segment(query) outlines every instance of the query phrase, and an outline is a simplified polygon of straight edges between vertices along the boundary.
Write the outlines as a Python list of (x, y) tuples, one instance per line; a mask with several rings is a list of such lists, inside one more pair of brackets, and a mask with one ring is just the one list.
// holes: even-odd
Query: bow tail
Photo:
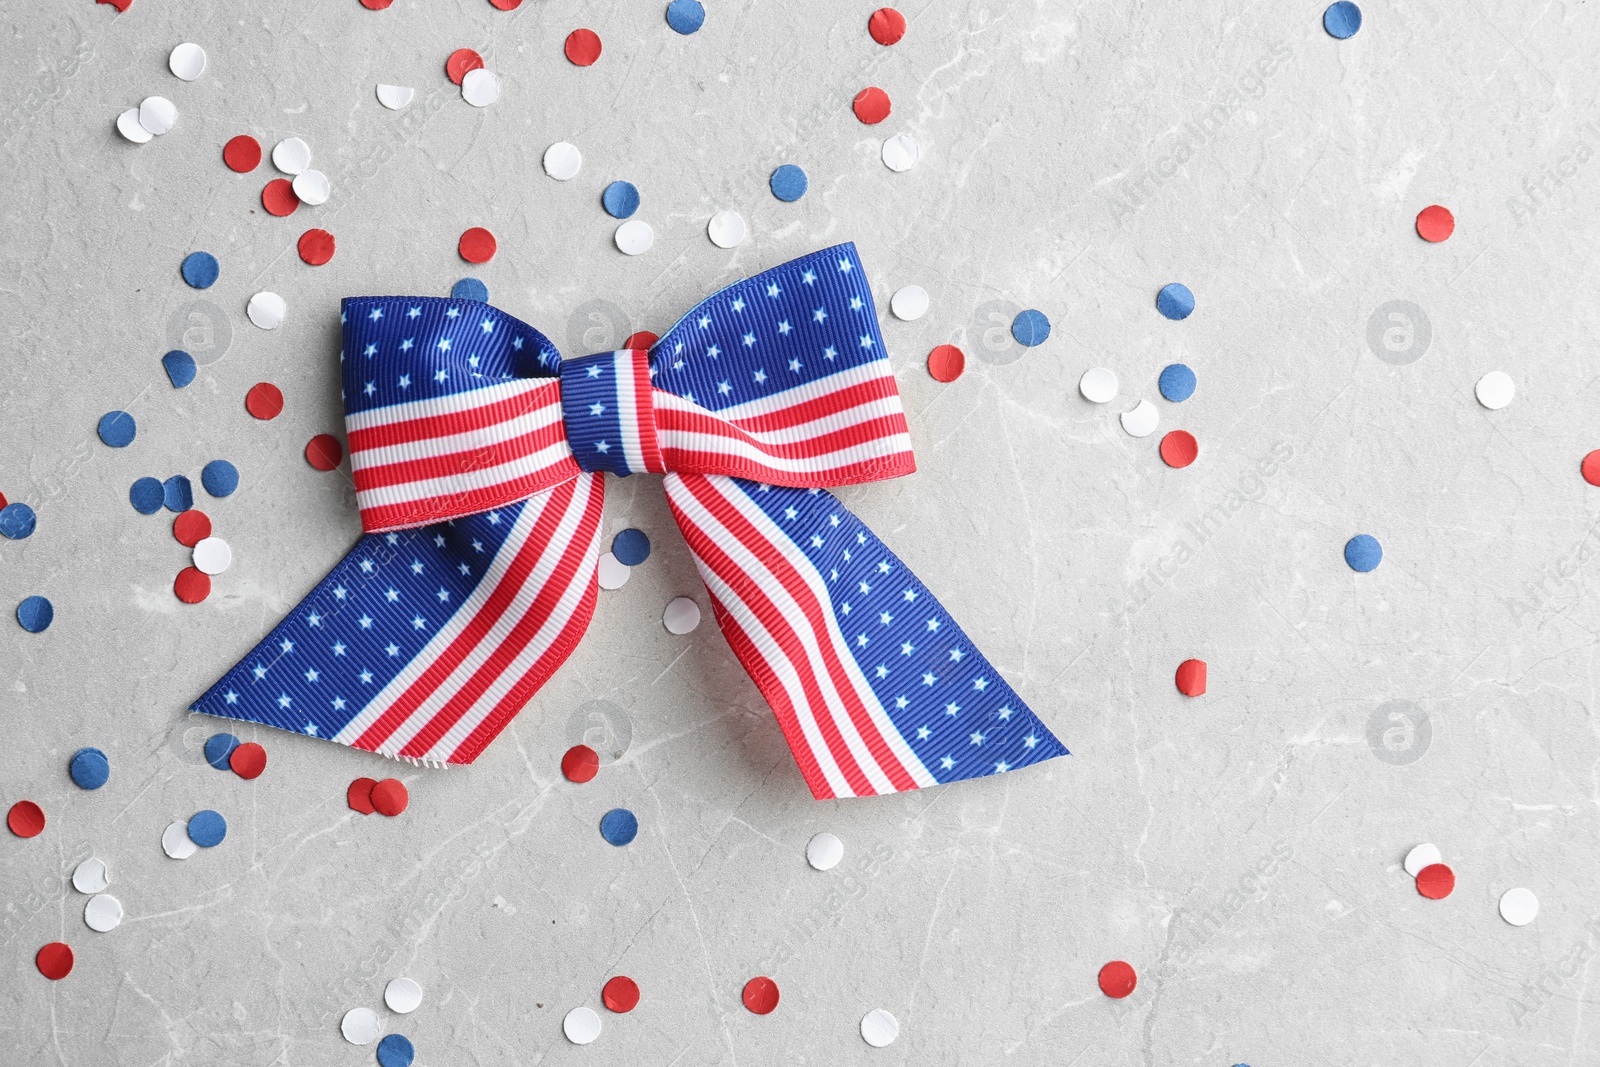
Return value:
[(888, 793), (1007, 771), (1066, 754), (1067, 750), (1021, 700), (914, 575), (864, 524), (825, 491), (758, 484), (733, 477), (669, 474), (665, 480), (670, 504), (711, 596), (717, 620), (738, 658), (771, 705), (805, 779), (816, 799)]
[(369, 535), (247, 656), (192, 706), (192, 710), (326, 738), (383, 755), (432, 763), (471, 763), (577, 646), (595, 610), (604, 476), (586, 473), (522, 502), (424, 527)]

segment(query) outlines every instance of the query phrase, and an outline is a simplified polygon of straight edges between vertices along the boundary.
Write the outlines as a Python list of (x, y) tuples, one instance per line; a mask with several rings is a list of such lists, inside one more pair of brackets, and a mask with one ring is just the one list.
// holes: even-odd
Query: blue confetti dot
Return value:
[(1158, 292), (1156, 303), (1159, 312), (1168, 319), (1179, 320), (1187, 318), (1194, 310), (1195, 302), (1192, 292), (1183, 284), (1174, 282), (1166, 285)]
[(213, 767), (222, 771), (231, 769), (229, 761), (232, 753), (241, 743), (237, 737), (228, 733), (219, 733), (209, 737), (204, 746), (205, 759)]
[(1158, 387), (1163, 397), (1170, 402), (1181, 402), (1190, 398), (1195, 391), (1197, 380), (1192, 368), (1180, 363), (1175, 363), (1164, 368), (1159, 378)]
[(196, 813), (187, 824), (188, 835), (193, 843), (200, 847), (209, 848), (220, 844), (226, 836), (227, 828), (225, 818), (215, 811), (207, 809)]
[(98, 424), (98, 434), (103, 443), (113, 448), (123, 448), (132, 443), (136, 435), (136, 425), (132, 416), (122, 411), (111, 411), (102, 416)]
[(181, 513), (193, 508), (193, 496), (191, 483), (187, 477), (179, 475), (168, 478), (163, 484), (164, 505), (169, 510), (176, 513)]
[(650, 555), (651, 545), (647, 535), (637, 529), (631, 528), (619, 532), (613, 540), (612, 553), (620, 563), (630, 567), (639, 565), (646, 561)]
[(486, 284), (479, 279), (468, 276), (457, 281), (453, 287), (451, 293), (452, 298), (472, 300), (484, 303), (488, 302), (489, 294)]
[(26, 598), (16, 608), (16, 616), (20, 625), (30, 633), (39, 633), (49, 628), (53, 620), (53, 604), (43, 596), (34, 595)]
[(1051, 328), (1048, 318), (1041, 311), (1030, 309), (1017, 314), (1012, 324), (1011, 331), (1016, 341), (1024, 346), (1031, 347), (1041, 344), (1048, 338)]
[(377, 1047), (377, 1059), (381, 1067), (410, 1067), (416, 1057), (413, 1043), (403, 1035), (397, 1034), (385, 1035)]
[(633, 812), (624, 808), (617, 808), (609, 811), (603, 816), (600, 825), (601, 834), (608, 843), (618, 847), (627, 845), (635, 839), (638, 831), (638, 821)]
[(206, 491), (214, 497), (227, 497), (238, 488), (239, 476), (237, 468), (229, 461), (219, 459), (209, 462), (202, 470), (202, 484)]
[(0, 535), (12, 540), (25, 539), (34, 532), (36, 525), (36, 515), (28, 505), (20, 503), (12, 503), (0, 510)]
[(770, 178), (769, 183), (773, 195), (778, 199), (785, 202), (795, 202), (805, 195), (808, 185), (807, 176), (803, 169), (793, 164), (784, 164), (775, 169)]
[(86, 790), (96, 790), (105, 785), (109, 778), (109, 760), (102, 750), (92, 747), (85, 747), (77, 752), (70, 761), (69, 772), (74, 783)]
[(1365, 534), (1361, 534), (1349, 539), (1344, 550), (1345, 560), (1352, 569), (1359, 572), (1370, 572), (1378, 566), (1382, 558), (1382, 547), (1376, 538)]
[(630, 182), (619, 180), (610, 183), (603, 192), (602, 203), (605, 210), (610, 216), (620, 219), (630, 218), (640, 207), (640, 196), (636, 187)]
[(189, 353), (181, 350), (171, 350), (162, 357), (162, 364), (174, 388), (183, 388), (192, 382), (196, 376), (197, 370), (195, 361)]
[(198, 289), (206, 289), (215, 283), (219, 275), (219, 265), (217, 260), (212, 254), (203, 251), (191, 253), (183, 262), (181, 270), (184, 280), (192, 287)]
[(1338, 0), (1324, 11), (1323, 22), (1326, 32), (1333, 37), (1341, 40), (1350, 38), (1361, 28), (1362, 14), (1358, 5), (1348, 0)]
[(704, 6), (697, 0), (672, 0), (666, 11), (666, 19), (670, 27), (677, 32), (684, 35), (693, 34), (702, 27), (705, 17)]
[(130, 504), (141, 514), (153, 514), (162, 508), (164, 500), (164, 491), (161, 481), (151, 477), (142, 477), (135, 481), (130, 488), (129, 494)]

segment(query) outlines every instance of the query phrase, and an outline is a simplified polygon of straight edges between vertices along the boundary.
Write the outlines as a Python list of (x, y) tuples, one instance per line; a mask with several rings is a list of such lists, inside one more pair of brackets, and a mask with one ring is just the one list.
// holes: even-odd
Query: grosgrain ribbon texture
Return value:
[(341, 363), (348, 444), (365, 537), (251, 653), (192, 705), (195, 711), (271, 725), (396, 758), (438, 764), (471, 763), (577, 646), (595, 610), (605, 474), (658, 473), (729, 645), (771, 706), (814, 797), (882, 794), (1012, 770), (1068, 753), (903, 563), (825, 488), (897, 477), (915, 469), (907, 425), (863, 269), (852, 243), (810, 254), (725, 288), (695, 307), (651, 348), (564, 359), (540, 332), (485, 303), (460, 298), (364, 297), (344, 300)]

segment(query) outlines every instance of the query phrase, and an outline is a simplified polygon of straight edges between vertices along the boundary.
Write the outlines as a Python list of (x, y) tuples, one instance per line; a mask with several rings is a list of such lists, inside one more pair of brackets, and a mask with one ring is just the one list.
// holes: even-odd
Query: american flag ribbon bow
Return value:
[(596, 608), (604, 474), (662, 473), (671, 510), (691, 550), (728, 643), (774, 711), (801, 771), (816, 798), (882, 794), (1019, 768), (1067, 753), (907, 567), (825, 488), (902, 476), (915, 470), (907, 424), (857, 250), (847, 243), (804, 256), (723, 289), (694, 308), (652, 347), (564, 359), (542, 333), (487, 304), (465, 299), (360, 296), (343, 301), (342, 382), (348, 444), (364, 535), (353, 551), (261, 643), (192, 706), (195, 711), (261, 723), (393, 757), (433, 763), (471, 763), (575, 649)]

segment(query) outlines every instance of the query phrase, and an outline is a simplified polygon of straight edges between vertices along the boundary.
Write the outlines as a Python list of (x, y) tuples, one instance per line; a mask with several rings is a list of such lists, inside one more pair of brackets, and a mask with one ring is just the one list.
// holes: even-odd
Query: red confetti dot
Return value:
[(0, 492), (0, 509), (2, 509), (8, 505), (8, 501), (3, 492)]
[(952, 382), (959, 378), (964, 371), (965, 365), (965, 356), (961, 349), (954, 345), (944, 344), (936, 347), (930, 352), (927, 363), (930, 375), (936, 380), (946, 383)]
[(339, 441), (330, 434), (319, 434), (310, 440), (305, 449), (305, 455), (309, 464), (319, 471), (332, 471), (341, 464), (343, 456), (343, 450)]
[(240, 777), (247, 780), (252, 780), (262, 775), (267, 763), (267, 753), (263, 746), (254, 742), (246, 742), (236, 747), (230, 755), (229, 762), (231, 769)]
[(174, 582), (174, 594), (183, 602), (193, 604), (201, 603), (210, 595), (212, 584), (210, 576), (191, 565), (180, 571)]
[(894, 8), (885, 7), (874, 11), (869, 20), (869, 32), (875, 41), (881, 45), (890, 46), (901, 40), (906, 31), (907, 25), (905, 17)]
[(624, 349), (633, 350), (643, 350), (647, 351), (659, 341), (658, 335), (649, 331), (640, 331), (630, 335), (624, 342)]
[(1433, 243), (1443, 242), (1450, 237), (1454, 229), (1455, 221), (1451, 212), (1443, 206), (1432, 205), (1425, 208), (1417, 215), (1415, 224), (1418, 235), (1426, 241)]
[(481, 55), (472, 49), (463, 48), (455, 51), (448, 58), (446, 64), (447, 77), (455, 84), (460, 86), (466, 74), (473, 70), (485, 68), (485, 64)]
[(314, 228), (304, 232), (299, 239), (297, 246), (298, 253), (304, 262), (313, 266), (323, 265), (330, 261), (335, 252), (335, 238), (329, 231)]
[(864, 124), (873, 125), (880, 123), (890, 115), (892, 108), (890, 99), (885, 91), (874, 86), (861, 90), (854, 98), (852, 108), (857, 118)]
[(8, 812), (7, 823), (12, 833), (21, 838), (33, 838), (42, 832), (46, 821), (44, 813), (37, 803), (30, 800), (23, 800), (15, 803)]
[(366, 777), (361, 777), (352, 781), (347, 791), (347, 804), (351, 809), (363, 814), (372, 814), (375, 810), (372, 800), (372, 791), (376, 784), (376, 780)]
[(636, 1007), (640, 999), (640, 991), (636, 982), (629, 977), (620, 975), (612, 978), (603, 986), (602, 999), (608, 1009), (618, 1013), (626, 1013)]
[(247, 392), (246, 407), (250, 414), (259, 420), (271, 420), (283, 411), (284, 399), (281, 390), (271, 383), (263, 382), (255, 385)]
[(386, 9), (392, 5), (393, 0), (360, 0), (362, 6), (370, 10), (382, 10)]
[(262, 157), (262, 146), (253, 136), (241, 134), (230, 139), (225, 145), (223, 151), (224, 162), (232, 170), (239, 173), (247, 173), (252, 171), (260, 164)]
[(508, 11), (513, 10), (520, 6), (523, 0), (489, 0), (492, 6), (502, 11)]
[(497, 250), (497, 241), (490, 231), (481, 227), (472, 227), (462, 233), (458, 246), (459, 255), (468, 262), (475, 264), (486, 263), (493, 258)]
[(575, 745), (564, 754), (561, 763), (562, 774), (570, 781), (577, 783), (586, 783), (595, 777), (599, 768), (598, 753), (587, 745)]
[(107, 4), (114, 7), (119, 13), (123, 13), (131, 6), (132, 0), (97, 0), (98, 3)]
[(283, 178), (271, 180), (264, 188), (261, 195), (262, 205), (268, 213), (278, 217), (284, 217), (293, 213), (300, 204), (300, 200), (293, 190), (291, 180)]
[(1108, 963), (1101, 968), (1098, 975), (1098, 983), (1102, 992), (1109, 997), (1117, 999), (1125, 998), (1133, 992), (1137, 984), (1137, 976), (1133, 967), (1124, 961), (1117, 960)]
[(1160, 456), (1167, 465), (1174, 468), (1184, 468), (1194, 462), (1198, 453), (1198, 443), (1192, 434), (1183, 430), (1174, 430), (1164, 436), (1160, 445)]
[(192, 548), (212, 533), (212, 524), (207, 515), (198, 509), (192, 509), (178, 515), (173, 522), (173, 535), (179, 543)]
[(760, 976), (751, 979), (744, 987), (742, 995), (743, 1003), (750, 1012), (760, 1015), (770, 1014), (776, 1008), (780, 995), (778, 986), (771, 978)]
[(1195, 697), (1205, 694), (1207, 686), (1207, 664), (1201, 659), (1188, 659), (1181, 663), (1175, 672), (1175, 685), (1184, 696)]
[[(1600, 486), (1600, 449), (1587, 454), (1581, 464), (1581, 473), (1585, 481), (1594, 486)], [(4, 496), (0, 493), (0, 506), (3, 506)]]
[(55, 981), (63, 979), (72, 971), (74, 963), (74, 955), (70, 946), (63, 942), (53, 942), (43, 946), (36, 955), (36, 965), (41, 974), (48, 979)]
[(1455, 876), (1452, 869), (1443, 863), (1435, 863), (1423, 868), (1416, 877), (1417, 890), (1421, 895), (1430, 899), (1442, 899), (1449, 896), (1455, 887)]
[(371, 802), (375, 811), (387, 817), (397, 816), (406, 810), (409, 802), (409, 794), (404, 784), (398, 780), (390, 778), (375, 783), (370, 795)]
[(595, 32), (586, 28), (573, 30), (566, 39), (564, 49), (566, 57), (575, 65), (585, 67), (592, 65), (599, 59), (602, 49), (601, 39)]

